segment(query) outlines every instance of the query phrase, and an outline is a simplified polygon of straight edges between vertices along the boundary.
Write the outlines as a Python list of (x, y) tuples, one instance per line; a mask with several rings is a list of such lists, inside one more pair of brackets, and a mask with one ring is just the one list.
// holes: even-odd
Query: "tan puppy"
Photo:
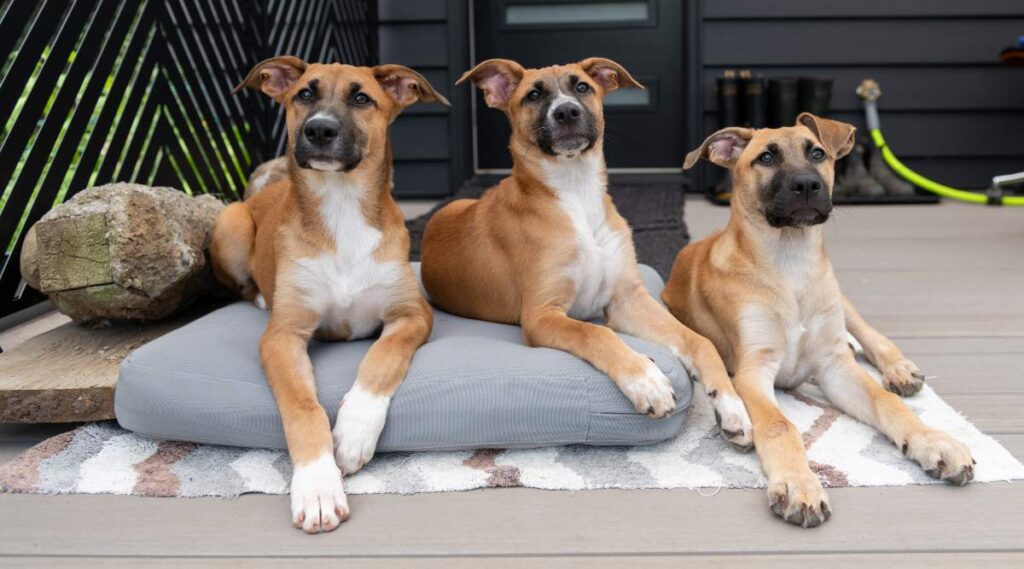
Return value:
[[(217, 218), (211, 248), (215, 272), (221, 282), (271, 310), (270, 321), (259, 345), (262, 363), (279, 408), (294, 470), (291, 486), (292, 523), (308, 532), (331, 531), (350, 514), (340, 476), (356, 471), (371, 458), (386, 418), (390, 398), (405, 376), (413, 352), (429, 338), (433, 315), (420, 292), (408, 258), (410, 241), (401, 213), (391, 196), (392, 157), (387, 128), (403, 108), (418, 100), (446, 102), (420, 74), (399, 65), (383, 65), (372, 68), (308, 63), (284, 55), (259, 63), (240, 86), (260, 90), (285, 106), (289, 141), (286, 163), (286, 172), (241, 203), (230, 204)], [(362, 361), (355, 383), (344, 399), (332, 434), (327, 415), (319, 403), (307, 345), (311, 336), (328, 340), (350, 340), (368, 337), (382, 331)]]
[[(607, 59), (590, 58), (578, 63), (529, 70), (510, 60), (486, 60), (461, 78), (471, 80), (484, 92), (487, 105), (506, 112), (512, 127), (510, 148), (514, 161), (513, 173), (477, 200), (457, 200), (434, 215), (425, 230), (422, 251), (422, 278), (434, 304), (447, 311), (484, 320), (521, 324), (527, 344), (565, 350), (585, 360), (611, 377), (639, 413), (662, 418), (676, 407), (671, 383), (649, 359), (628, 347), (612, 330), (619, 331), (667, 346), (703, 381), (728, 439), (738, 446), (750, 448), (750, 422), (711, 343), (677, 322), (646, 290), (639, 275), (629, 226), (616, 210), (606, 192), (607, 178), (603, 152), (603, 96), (621, 87), (641, 87), (621, 65)], [(604, 316), (608, 326), (585, 321)]]
[[(811, 528), (827, 520), (831, 512), (828, 498), (815, 473), (810, 470), (800, 432), (779, 412), (773, 388), (792, 388), (809, 379), (817, 383), (834, 406), (883, 432), (932, 476), (961, 486), (973, 479), (973, 461), (967, 447), (946, 434), (924, 425), (896, 394), (911, 395), (922, 389), (923, 376), (892, 342), (868, 325), (841, 293), (825, 251), (822, 224), (830, 215), (835, 160), (849, 153), (854, 143), (854, 127), (803, 113), (794, 127), (757, 130), (730, 127), (715, 133), (685, 158), (685, 169), (704, 158), (733, 171), (732, 215), (726, 229), (681, 250), (662, 298), (676, 317), (713, 341), (734, 376), (733, 381), (753, 421), (754, 442), (768, 479), (770, 510), (792, 523)], [(869, 361), (884, 373), (884, 388), (857, 364), (847, 343), (847, 330), (862, 344)]]

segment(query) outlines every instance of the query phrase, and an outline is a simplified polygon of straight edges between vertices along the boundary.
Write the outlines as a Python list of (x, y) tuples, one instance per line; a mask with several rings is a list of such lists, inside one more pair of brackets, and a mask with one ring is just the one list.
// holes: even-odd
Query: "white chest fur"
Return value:
[[(338, 180), (331, 180), (317, 189), (321, 199), (320, 215), (335, 244), (335, 252), (297, 260), (295, 270), (295, 281), (303, 293), (307, 305), (321, 316), (321, 330), (348, 330), (350, 340), (369, 336), (381, 327), (386, 310), (390, 303), (392, 290), (400, 275), (400, 265), (395, 262), (380, 262), (373, 258), (383, 236), (378, 228), (368, 224), (362, 213), (361, 205), (364, 189)], [(338, 174), (330, 176), (339, 178), (344, 175)]]
[(606, 189), (601, 170), (602, 166), (600, 155), (573, 158), (560, 158), (545, 170), (546, 183), (557, 195), (559, 204), (572, 223), (576, 241), (576, 259), (566, 270), (575, 285), (575, 298), (569, 309), (570, 316), (581, 319), (589, 319), (599, 317), (610, 302), (614, 287), (622, 271), (627, 241), (622, 232), (612, 229), (607, 223), (604, 198)]
[(820, 241), (809, 242), (805, 239), (784, 235), (770, 252), (778, 275), (784, 284), (773, 311), (762, 307), (748, 307), (744, 310), (742, 327), (745, 343), (748, 348), (773, 347), (781, 350), (781, 359), (775, 385), (782, 388), (792, 388), (813, 377), (835, 352), (836, 346), (845, 343), (845, 324), (838, 285), (830, 271), (822, 275)]

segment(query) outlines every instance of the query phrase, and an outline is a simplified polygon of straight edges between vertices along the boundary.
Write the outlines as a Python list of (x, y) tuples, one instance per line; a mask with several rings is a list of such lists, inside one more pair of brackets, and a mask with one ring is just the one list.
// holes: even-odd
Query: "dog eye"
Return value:
[(757, 159), (760, 163), (765, 164), (771, 164), (774, 160), (774, 156), (770, 151), (765, 151), (759, 155)]
[(825, 151), (820, 148), (815, 148), (811, 151), (810, 156), (813, 160), (818, 161), (823, 160), (826, 156)]
[(531, 101), (536, 101), (540, 99), (541, 98), (541, 94), (539, 90), (534, 89), (527, 94), (527, 99)]
[(313, 98), (313, 91), (308, 88), (304, 88), (298, 92), (298, 96), (300, 100), (308, 101)]
[(360, 92), (355, 94), (353, 98), (353, 102), (357, 105), (365, 105), (370, 102), (370, 98), (364, 93)]
[(579, 93), (584, 93), (588, 92), (590, 89), (590, 85), (584, 82), (580, 82), (576, 84), (575, 90)]

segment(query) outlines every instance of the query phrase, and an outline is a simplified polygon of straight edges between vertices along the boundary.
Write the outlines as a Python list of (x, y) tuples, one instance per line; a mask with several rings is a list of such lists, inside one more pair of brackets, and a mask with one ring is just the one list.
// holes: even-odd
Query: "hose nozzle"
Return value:
[(856, 89), (856, 94), (863, 99), (869, 101), (876, 101), (881, 97), (882, 93), (880, 86), (874, 79), (864, 79)]

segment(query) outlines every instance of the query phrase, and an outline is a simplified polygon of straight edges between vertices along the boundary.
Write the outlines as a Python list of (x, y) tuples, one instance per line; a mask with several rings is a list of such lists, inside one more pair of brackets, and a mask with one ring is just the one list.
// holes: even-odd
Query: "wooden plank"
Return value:
[(557, 555), (790, 554), (880, 552), (894, 553), (1021, 550), (1019, 505), (1024, 498), (1024, 483), (970, 485), (966, 487), (926, 486), (833, 489), (830, 493), (835, 513), (829, 524), (807, 531), (776, 520), (767, 509), (763, 490), (724, 490), (709, 498), (687, 490), (549, 492), (541, 490), (511, 489), (401, 496), (352, 496), (353, 517), (337, 532), (310, 538), (289, 526), (287, 496), (244, 496), (234, 500), (141, 498), (112, 496), (56, 496), (0, 495), (0, 553), (8, 555), (111, 556), (177, 556), (186, 551), (212, 556), (472, 556)]
[(944, 395), (943, 399), (963, 415), (982, 431), (992, 434), (1024, 434), (1024, 414), (1019, 413), (1024, 406), (1024, 394), (1016, 393), (990, 394), (961, 394)]
[(856, 20), (838, 20), (826, 22), (807, 20), (709, 21), (703, 25), (704, 64), (720, 66), (852, 65), (857, 66), (873, 65), (996, 64), (998, 54), (1012, 38), (1018, 37), (1023, 17), (1003, 17), (987, 19), (955, 20), (880, 20), (869, 24)]
[(1024, 4), (1010, 0), (974, 0), (968, 3), (961, 0), (932, 0), (925, 2), (910, 0), (895, 1), (889, 0), (861, 0), (855, 3), (839, 1), (774, 0), (769, 3), (762, 0), (731, 0), (727, 2), (702, 0), (704, 19), (743, 18), (875, 18), (914, 17), (999, 16), (1024, 16)]
[(1024, 354), (1024, 337), (974, 337), (935, 337), (931, 338), (923, 337), (921, 338), (905, 338), (900, 340), (899, 344), (902, 350), (912, 358), (922, 355), (943, 354), (965, 354), (974, 357), (983, 357), (989, 355), (1012, 354)]
[[(864, 78), (873, 78), (882, 86), (883, 96), (879, 104), (883, 114), (882, 121), (891, 111), (952, 110), (1019, 110), (1024, 106), (1024, 102), (1012, 93), (1024, 90), (1024, 79), (1018, 71), (1010, 66), (946, 67), (837, 67), (825, 65), (820, 67), (761, 67), (756, 71), (766, 77), (828, 77), (833, 79), (832, 95), (829, 106), (830, 112), (863, 112), (862, 100), (854, 92)], [(721, 75), (722, 69), (716, 67), (703, 70), (703, 109), (707, 112), (716, 112), (718, 108), (716, 77)]]
[(1011, 454), (1019, 460), (1024, 461), (1024, 434), (1010, 433), (1008, 434), (999, 434), (994, 437), (1005, 447), (1011, 452)]
[(29, 340), (0, 355), (0, 422), (75, 422), (114, 419), (114, 393), (120, 362), (133, 350), (156, 338), (187, 323), (214, 308), (214, 303), (195, 307), (180, 315), (156, 322), (137, 324), (120, 323), (94, 329), (71, 322)]
[[(1024, 155), (1024, 144), (1016, 134), (1024, 129), (1024, 113), (1017, 111), (1001, 111), (980, 113), (972, 111), (945, 111), (905, 112), (884, 110), (881, 119), (886, 142), (900, 159), (929, 158), (968, 158), (972, 157), (1013, 159)], [(829, 112), (829, 118), (852, 124), (864, 131), (863, 111)], [(719, 129), (719, 120), (716, 114), (705, 114), (703, 124), (704, 132), (709, 134)], [(1014, 170), (990, 173), (986, 185), (990, 182), (993, 175), (1020, 171)]]
[[(344, 563), (345, 568), (386, 569), (433, 569), (466, 568), (519, 569), (523, 567), (543, 567), (549, 569), (562, 569), (582, 567), (597, 569), (645, 568), (650, 569), (674, 569), (691, 566), (716, 567), (759, 567), (793, 569), (845, 568), (927, 566), (933, 569), (953, 569), (1019, 566), (1024, 562), (1024, 552), (1006, 552), (818, 554), (767, 555), (763, 554), (726, 555), (592, 556), (519, 556), (507, 557), (473, 556), (349, 558)], [(141, 567), (149, 569), (187, 567), (279, 567), (286, 561), (281, 558), (231, 557), (66, 557), (34, 556), (9, 558), (10, 563), (26, 568), (76, 567), (95, 568)], [(338, 560), (327, 557), (305, 556), (288, 556), (287, 563), (309, 568), (321, 567), (335, 569), (339, 566)]]
[(954, 394), (994, 394), (1007, 393), (1024, 394), (1024, 381), (1021, 381), (1021, 374), (1024, 369), (1024, 354), (1000, 354), (978, 355), (950, 354), (927, 354), (908, 355), (929, 378), (927, 382), (943, 397)]

